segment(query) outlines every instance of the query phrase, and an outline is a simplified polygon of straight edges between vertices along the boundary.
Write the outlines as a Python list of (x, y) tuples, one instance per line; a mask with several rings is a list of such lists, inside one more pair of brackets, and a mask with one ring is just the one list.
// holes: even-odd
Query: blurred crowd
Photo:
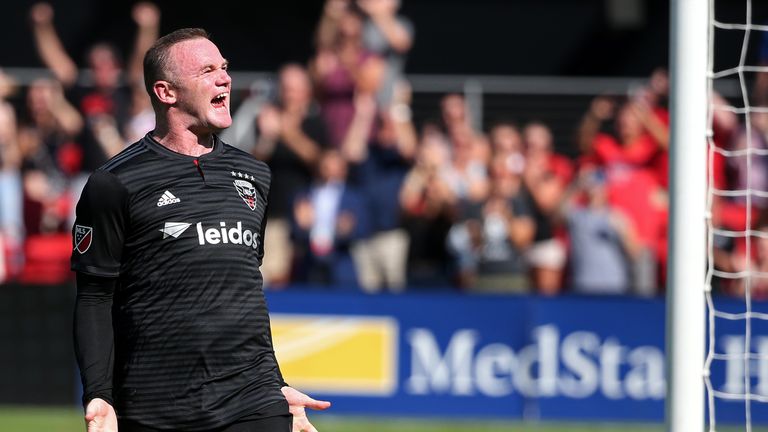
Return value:
[[(655, 70), (644, 85), (629, 89), (627, 98), (596, 96), (575, 129), (573, 143), (555, 143), (551, 129), (543, 120), (521, 124), (511, 117), (478, 129), (462, 93), (442, 96), (439, 119), (413, 124), (410, 87), (404, 76), (405, 63), (415, 39), (414, 25), (399, 13), (399, 0), (327, 0), (315, 34), (316, 51), (306, 64), (287, 64), (277, 72), (275, 97), (257, 99), (245, 113), (254, 133), (232, 135), (229, 142), (268, 163), (273, 174), (262, 272), (270, 289), (302, 284), (368, 292), (453, 288), (469, 292), (623, 294), (651, 297), (663, 292), (667, 258), (669, 85), (665, 69)], [(96, 43), (88, 52), (84, 78), (57, 36), (51, 6), (41, 2), (30, 9), (30, 27), (41, 59), (52, 75), (35, 81), (23, 91), (5, 74), (0, 79), (0, 279), (42, 283), (67, 279), (73, 206), (89, 173), (154, 127), (154, 119), (141, 77), (141, 58), (159, 34), (160, 10), (150, 3), (137, 3), (132, 12), (137, 28), (134, 49), (125, 60), (110, 43)], [(715, 110), (712, 140), (718, 150), (709, 154), (715, 190), (768, 190), (768, 161), (765, 157), (725, 157), (750, 145), (768, 151), (768, 113), (751, 114), (751, 137), (746, 134), (745, 122), (728, 110)], [(768, 228), (768, 198), (716, 193), (713, 199), (713, 223), (724, 235), (714, 235), (714, 264), (725, 273), (768, 267), (768, 241), (759, 236), (753, 243), (727, 232), (743, 232), (749, 219), (752, 229)], [(736, 295), (744, 291), (745, 283), (724, 278), (716, 289)], [(555, 148), (578, 147), (576, 158), (557, 154)], [(752, 292), (768, 292), (768, 283), (750, 282)]]

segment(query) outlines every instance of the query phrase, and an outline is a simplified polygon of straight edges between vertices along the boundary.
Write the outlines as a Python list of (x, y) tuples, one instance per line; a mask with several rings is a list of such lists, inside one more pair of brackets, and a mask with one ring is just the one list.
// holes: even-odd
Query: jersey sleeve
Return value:
[(83, 273), (77, 273), (77, 293), (73, 323), (75, 353), (79, 368), (83, 387), (83, 405), (86, 406), (93, 398), (100, 398), (114, 406), (113, 390), (114, 346), (114, 336), (112, 324), (112, 312), (113, 296), (117, 282), (117, 278), (107, 278), (91, 276)]
[(108, 277), (119, 277), (127, 217), (127, 208), (128, 194), (126, 189), (115, 175), (106, 171), (98, 170), (91, 175), (82, 193), (76, 208), (76, 220), (72, 230), (73, 246), (71, 261), (72, 270), (95, 276)]

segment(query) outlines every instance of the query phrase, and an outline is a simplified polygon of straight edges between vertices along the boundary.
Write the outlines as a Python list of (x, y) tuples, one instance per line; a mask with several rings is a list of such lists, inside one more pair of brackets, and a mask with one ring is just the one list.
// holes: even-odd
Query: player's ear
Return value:
[(154, 83), (153, 87), (153, 91), (155, 95), (160, 102), (164, 104), (171, 105), (175, 104), (177, 100), (177, 94), (175, 89), (171, 83), (163, 80), (159, 80)]

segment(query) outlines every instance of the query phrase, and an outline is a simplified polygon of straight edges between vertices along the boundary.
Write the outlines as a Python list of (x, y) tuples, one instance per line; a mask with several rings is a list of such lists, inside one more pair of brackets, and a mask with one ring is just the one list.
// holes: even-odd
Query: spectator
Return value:
[(630, 104), (623, 104), (616, 116), (616, 136), (598, 132), (602, 123), (613, 116), (614, 104), (611, 100), (600, 97), (594, 100), (580, 127), (580, 142), (585, 154), (581, 161), (585, 167), (600, 167), (606, 170), (608, 198), (611, 205), (626, 214), (633, 224), (640, 246), (634, 257), (633, 268), (633, 287), (638, 295), (653, 296), (657, 291), (660, 260), (666, 250), (667, 195), (654, 170), (653, 161), (662, 151), (659, 146), (646, 132)]
[(460, 285), (466, 289), (475, 291), (510, 292), (522, 293), (530, 290), (530, 281), (524, 253), (534, 237), (535, 225), (527, 198), (522, 190), (522, 184), (519, 175), (508, 169), (507, 162), (503, 155), (499, 155), (492, 162), (492, 192), (486, 201), (478, 205), (469, 205), (464, 211), (468, 213), (463, 220), (452, 227), (448, 239), (449, 248), (454, 254), (458, 262)]
[(78, 109), (85, 117), (85, 134), (78, 140), (83, 149), (83, 158), (82, 169), (87, 174), (99, 167), (108, 159), (125, 146), (124, 129), (131, 116), (131, 86), (141, 84), (143, 55), (159, 34), (159, 10), (151, 3), (139, 3), (134, 6), (133, 18), (138, 27), (134, 49), (127, 70), (127, 75), (123, 81), (123, 70), (117, 49), (107, 43), (98, 43), (92, 46), (87, 55), (87, 61), (92, 77), (92, 86), (84, 87), (79, 83), (78, 67), (65, 50), (53, 24), (54, 9), (47, 3), (36, 3), (30, 11), (33, 34), (38, 52), (42, 60), (55, 76), (70, 93)]
[(38, 79), (31, 84), (27, 93), (27, 118), (22, 121), (19, 133), (19, 143), (22, 159), (25, 208), (25, 226), (27, 234), (46, 232), (68, 231), (66, 227), (71, 213), (71, 181), (80, 169), (80, 151), (73, 139), (83, 127), (83, 119), (74, 107), (65, 99), (62, 88), (58, 82), (47, 79)]
[(345, 10), (351, 7), (358, 9), (365, 15), (362, 31), (362, 40), (365, 50), (385, 60), (385, 69), (383, 73), (381, 86), (376, 94), (379, 107), (384, 110), (389, 109), (394, 93), (396, 84), (404, 79), (403, 74), (406, 55), (412, 46), (413, 38), (413, 27), (411, 22), (406, 18), (397, 14), (400, 4), (399, 0), (358, 0), (354, 3), (349, 0), (328, 0), (325, 5), (324, 12), (317, 30), (317, 44), (319, 49), (327, 49), (333, 47), (340, 23)]
[(524, 172), (526, 161), (523, 139), (517, 126), (510, 122), (500, 122), (492, 127), (489, 133), (491, 147), (495, 160), (500, 158), (504, 160), (508, 170), (515, 174), (520, 175)]
[[(753, 89), (752, 102), (751, 101), (752, 106), (764, 106), (768, 105), (768, 72), (761, 70), (756, 72)], [(764, 32), (761, 32), (758, 47), (757, 61), (759, 66), (764, 68), (764, 67), (768, 66), (768, 33)]]
[(125, 128), (125, 143), (132, 143), (137, 141), (144, 137), (145, 134), (155, 128), (155, 119), (151, 104), (151, 101), (143, 85), (133, 84), (131, 95), (132, 96), (130, 113)]
[[(744, 202), (714, 194), (712, 198), (712, 223), (714, 227), (735, 231), (746, 231), (748, 210)], [(736, 140), (735, 135), (741, 128), (738, 117), (735, 113), (725, 110), (713, 110), (713, 128), (712, 144), (715, 148), (729, 150)], [(713, 263), (716, 269), (725, 272), (733, 272), (734, 261), (733, 257), (736, 240), (731, 237), (715, 234), (712, 239), (713, 255)], [(734, 187), (733, 183), (735, 178), (729, 167), (731, 158), (727, 158), (721, 153), (717, 151), (711, 153), (712, 159), (711, 163), (712, 173), (711, 186), (718, 190), (727, 190)], [(726, 293), (737, 292), (731, 280), (720, 278), (713, 278), (713, 288), (719, 292)], [(729, 104), (720, 94), (714, 93), (713, 98), (714, 105), (724, 106)], [(751, 210), (751, 220), (756, 221), (760, 214), (754, 206)]]
[(487, 169), (491, 156), (491, 145), (485, 137), (477, 133), (472, 127), (463, 96), (456, 94), (447, 94), (441, 101), (441, 112), (443, 128), (451, 148), (451, 164), (446, 168), (450, 171), (446, 177), (450, 181), (455, 193), (460, 200), (468, 200), (474, 202), (483, 201), (488, 195), (490, 189), (487, 174)]
[(748, 250), (746, 238), (733, 239), (733, 251), (730, 255), (730, 262), (728, 268), (718, 270), (725, 270), (735, 273), (745, 273), (740, 278), (732, 280), (728, 292), (735, 296), (744, 297), (748, 290), (752, 300), (768, 300), (768, 279), (764, 276), (768, 271), (768, 211), (762, 210), (757, 220), (753, 225), (757, 235), (752, 235)]
[(399, 196), (404, 215), (404, 225), (410, 240), (408, 255), (408, 277), (409, 285), (415, 287), (427, 287), (446, 286), (450, 282), (447, 276), (450, 272), (449, 263), (450, 258), (444, 245), (446, 241), (447, 234), (453, 222), (457, 197), (450, 185), (447, 177), (449, 160), (449, 151), (443, 135), (435, 125), (426, 125), (423, 130), (417, 152), (415, 164), (406, 175)]
[[(579, 142), (582, 153), (588, 162), (607, 165), (614, 167), (625, 166), (629, 168), (651, 169), (655, 158), (661, 150), (658, 144), (645, 130), (641, 120), (637, 115), (632, 102), (625, 103), (617, 110), (615, 101), (605, 97), (597, 97), (592, 102), (589, 110), (582, 120), (578, 133)], [(606, 133), (600, 132), (603, 123), (613, 118), (615, 114), (616, 136)]]
[(405, 289), (408, 242), (408, 235), (401, 227), (401, 211), (398, 196), (405, 176), (415, 155), (418, 138), (410, 119), (410, 89), (404, 84), (400, 84), (394, 104), (390, 110), (381, 112), (374, 136), (369, 139), (369, 132), (373, 125), (376, 109), (375, 101), (370, 95), (357, 97), (356, 113), (343, 147), (348, 160), (353, 164), (354, 177), (367, 199), (372, 234), (368, 239), (358, 242), (353, 249), (353, 256), (359, 272), (362, 288), (368, 292), (377, 292), (385, 288), (397, 293)]
[(378, 105), (384, 110), (388, 110), (392, 104), (396, 85), (404, 79), (403, 75), (407, 53), (412, 48), (414, 30), (411, 21), (397, 13), (401, 0), (356, 0), (359, 7), (366, 13), (367, 17), (363, 27), (363, 43), (367, 50), (376, 54), (385, 60), (386, 68), (381, 86), (377, 94)]
[(449, 181), (454, 193), (460, 200), (474, 202), (481, 202), (487, 197), (490, 188), (485, 161), (478, 154), (477, 143), (468, 128), (456, 128), (451, 135), (451, 162), (447, 169), (446, 177)]
[[(328, 128), (331, 144), (337, 148), (341, 147), (354, 114), (354, 98), (356, 94), (373, 94), (378, 91), (385, 65), (382, 60), (364, 48), (362, 37), (363, 18), (358, 10), (350, 3), (337, 0), (328, 0), (318, 29), (318, 53), (311, 63), (311, 70), (321, 107), (321, 114)], [(324, 35), (329, 22), (334, 23), (330, 32), (332, 37)]]
[[(736, 152), (743, 151), (750, 147), (758, 152), (748, 155), (733, 154), (727, 158), (716, 152), (712, 162), (713, 186), (719, 190), (741, 190), (764, 191), (768, 186), (765, 177), (768, 173), (768, 158), (759, 151), (768, 149), (768, 115), (761, 113), (750, 113), (751, 134), (744, 124), (739, 124), (735, 114), (715, 110), (713, 144), (718, 148)], [(758, 194), (752, 193), (749, 207), (745, 196), (725, 197), (718, 193), (713, 196), (712, 205), (712, 222), (715, 227), (735, 231), (744, 231), (750, 228), (747, 226), (748, 216), (755, 222), (752, 229), (764, 229), (768, 224), (765, 216), (768, 209), (768, 200)], [(744, 238), (733, 238), (715, 234), (713, 238), (713, 255), (715, 267), (720, 271), (737, 272), (747, 268), (747, 257), (751, 257), (753, 269), (763, 264), (760, 255), (760, 239), (752, 237), (753, 251), (747, 255)], [(716, 280), (715, 285), (724, 292), (743, 296), (746, 281), (743, 279), (738, 281)], [(758, 291), (765, 288), (762, 278), (753, 278), (750, 283), (756, 288), (755, 292), (759, 297), (768, 293)], [(718, 104), (728, 104), (723, 99)], [(722, 145), (730, 139), (728, 144)]]
[(16, 89), (13, 81), (0, 70), (0, 283), (4, 282), (13, 277), (19, 270), (21, 259), (21, 248), (24, 232), (22, 204), (22, 192), (20, 166), (21, 158), (18, 142), (17, 117), (13, 106), (5, 99)]
[(524, 179), (525, 185), (531, 196), (533, 217), (536, 224), (536, 232), (533, 244), (526, 254), (531, 268), (533, 282), (539, 292), (549, 295), (557, 294), (561, 288), (566, 260), (566, 248), (563, 238), (559, 237), (553, 220), (564, 193), (573, 176), (573, 169), (570, 160), (554, 152), (552, 133), (546, 125), (540, 122), (531, 122), (524, 128), (523, 135), (526, 148)]
[(333, 50), (338, 38), (338, 30), (339, 24), (343, 16), (352, 5), (352, 0), (325, 0), (322, 14), (315, 33), (315, 43), (318, 51), (325, 50)]
[[(574, 291), (581, 294), (631, 294), (631, 266), (632, 258), (637, 251), (637, 246), (631, 222), (608, 203), (604, 172), (597, 170), (588, 170), (582, 172), (580, 179), (563, 199), (561, 210), (566, 220), (570, 241), (570, 281)], [(586, 194), (586, 206), (575, 206), (571, 199), (574, 195), (579, 196), (582, 192)]]
[(471, 127), (470, 119), (467, 110), (464, 98), (461, 94), (452, 93), (444, 96), (441, 100), (440, 106), (441, 112), (441, 117), (443, 129), (446, 133), (455, 128), (464, 126)]
[(357, 274), (350, 252), (354, 242), (364, 238), (368, 233), (368, 221), (363, 196), (347, 183), (347, 165), (338, 150), (327, 150), (320, 157), (316, 182), (306, 193), (297, 198), (294, 209), (293, 233), (297, 243), (299, 262), (297, 268), (297, 281), (325, 285), (334, 285), (341, 288), (358, 288)]
[(268, 220), (265, 238), (266, 247), (270, 251), (262, 265), (262, 271), (268, 285), (273, 287), (287, 284), (290, 280), (291, 265), (293, 253), (290, 237), (290, 222), (293, 209), (293, 201), (298, 194), (308, 189), (321, 153), (328, 143), (327, 131), (312, 97), (311, 83), (307, 71), (299, 64), (289, 64), (279, 70), (279, 95), (276, 103), (264, 106), (260, 112), (257, 120), (258, 140), (252, 151), (255, 156), (269, 164), (272, 172), (273, 178), (269, 199)]
[[(729, 187), (738, 190), (768, 191), (768, 157), (766, 153), (768, 149), (768, 113), (754, 112), (749, 114), (751, 128), (747, 129), (747, 124), (741, 124), (734, 133), (729, 149), (735, 152), (744, 152), (748, 149), (757, 153), (736, 155), (728, 158), (726, 167), (728, 171), (730, 182)], [(751, 204), (759, 209), (768, 209), (768, 198), (761, 196), (757, 196), (753, 194), (751, 198)], [(734, 197), (735, 202), (746, 206), (746, 196)]]
[(652, 167), (661, 187), (668, 189), (669, 161), (668, 153), (669, 141), (669, 126), (670, 122), (668, 109), (669, 87), (668, 75), (664, 68), (657, 68), (650, 77), (648, 85), (637, 88), (630, 91), (630, 107), (647, 134), (658, 146), (660, 150), (655, 156), (652, 162)]
[(146, 51), (159, 36), (160, 12), (156, 6), (147, 2), (140, 2), (133, 7), (132, 17), (138, 29), (131, 58), (129, 62), (128, 79), (131, 95), (130, 109), (126, 123), (123, 129), (124, 138), (126, 143), (136, 142), (155, 127), (155, 121), (150, 99), (143, 82), (143, 58)]

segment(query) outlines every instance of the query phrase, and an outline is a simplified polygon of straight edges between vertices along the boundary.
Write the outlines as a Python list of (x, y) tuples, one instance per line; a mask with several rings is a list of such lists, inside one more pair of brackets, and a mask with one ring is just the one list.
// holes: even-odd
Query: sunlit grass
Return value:
[[(665, 428), (661, 425), (648, 425), (629, 423), (573, 423), (563, 422), (529, 423), (510, 421), (416, 419), (372, 417), (356, 417), (321, 415), (314, 415), (313, 422), (320, 432), (498, 432), (662, 432)], [(0, 408), (0, 432), (85, 432), (85, 427), (82, 418), (82, 412), (76, 408), (36, 407), (24, 407), (6, 406)], [(743, 431), (745, 427), (718, 428), (718, 431), (727, 432)], [(768, 428), (753, 428), (753, 432), (768, 432)]]

